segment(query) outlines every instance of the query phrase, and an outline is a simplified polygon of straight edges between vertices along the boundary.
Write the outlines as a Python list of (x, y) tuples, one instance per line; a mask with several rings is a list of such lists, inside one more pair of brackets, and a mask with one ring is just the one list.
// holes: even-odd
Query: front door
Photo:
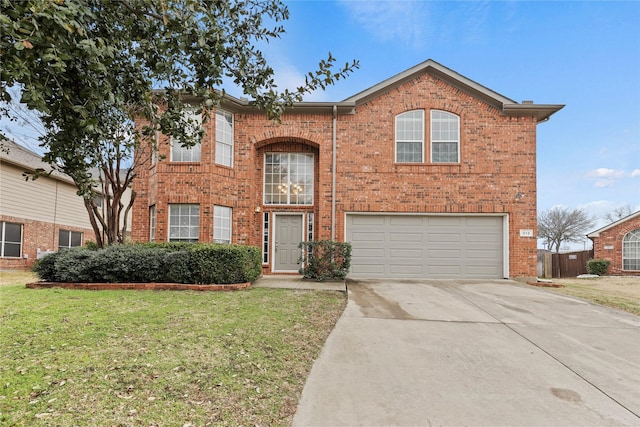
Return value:
[(274, 244), (275, 258), (274, 272), (298, 272), (300, 267), (299, 257), (301, 249), (298, 246), (302, 239), (302, 227), (303, 219), (302, 215), (276, 214), (275, 223), (275, 240)]

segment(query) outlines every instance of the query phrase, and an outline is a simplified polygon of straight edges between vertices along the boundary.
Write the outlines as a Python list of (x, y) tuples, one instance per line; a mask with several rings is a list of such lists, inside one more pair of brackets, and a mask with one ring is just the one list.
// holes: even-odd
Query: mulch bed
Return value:
[(84, 290), (181, 290), (204, 291), (226, 291), (244, 289), (251, 287), (251, 282), (235, 284), (190, 284), (168, 283), (81, 283), (59, 282), (33, 282), (26, 284), (26, 288), (34, 289), (53, 288), (79, 289)]

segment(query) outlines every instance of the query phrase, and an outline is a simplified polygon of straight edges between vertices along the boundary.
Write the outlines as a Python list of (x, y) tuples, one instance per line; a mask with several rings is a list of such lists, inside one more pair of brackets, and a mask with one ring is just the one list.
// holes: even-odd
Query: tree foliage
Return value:
[(538, 215), (538, 237), (544, 240), (548, 250), (554, 249), (557, 254), (563, 242), (578, 242), (583, 240), (584, 236), (588, 229), (594, 225), (595, 221), (583, 209), (577, 209), (569, 210), (563, 207), (556, 206), (549, 210), (543, 212)]
[[(335, 59), (330, 55), (320, 62), (317, 70), (307, 74), (305, 84), (293, 90), (278, 91), (274, 79), (274, 72), (257, 46), (278, 38), (285, 31), (281, 23), (289, 18), (288, 9), (278, 0), (239, 0), (225, 1), (179, 0), (0, 0), (0, 114), (10, 117), (11, 88), (18, 87), (22, 103), (39, 114), (47, 132), (40, 139), (45, 152), (43, 160), (73, 179), (89, 213), (99, 247), (104, 233), (107, 244), (122, 242), (125, 235), (118, 229), (119, 219), (132, 205), (136, 195), (126, 206), (121, 198), (145, 160), (134, 157), (141, 138), (159, 131), (171, 136), (184, 145), (193, 145), (199, 136), (189, 130), (194, 126), (183, 113), (185, 97), (197, 100), (197, 112), (208, 111), (217, 105), (224, 94), (223, 83), (229, 79), (272, 118), (278, 119), (286, 107), (302, 99), (303, 94), (325, 88), (348, 75), (359, 66), (356, 60), (334, 71)], [(97, 191), (107, 195), (106, 215), (102, 215), (95, 201)], [(132, 117), (141, 117), (148, 125), (142, 128), (134, 127)]]

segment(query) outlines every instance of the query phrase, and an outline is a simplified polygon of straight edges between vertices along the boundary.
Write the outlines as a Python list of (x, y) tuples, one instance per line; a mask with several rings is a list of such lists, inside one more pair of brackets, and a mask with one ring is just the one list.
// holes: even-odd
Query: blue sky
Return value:
[[(599, 218), (616, 207), (629, 204), (640, 210), (640, 24), (640, 2), (472, 1), (457, 2), (417, 1), (285, 1), (291, 13), (284, 37), (271, 43), (265, 51), (276, 71), (279, 88), (295, 88), (329, 51), (342, 63), (355, 59), (360, 60), (360, 69), (346, 80), (322, 92), (306, 97), (306, 101), (340, 101), (428, 59), (432, 59), (481, 84), (516, 101), (531, 100), (537, 103), (566, 104), (550, 121), (538, 125), (538, 207), (540, 211), (559, 205), (569, 208), (583, 208), (590, 214)], [(606, 221), (600, 219), (595, 227), (606, 225)]]

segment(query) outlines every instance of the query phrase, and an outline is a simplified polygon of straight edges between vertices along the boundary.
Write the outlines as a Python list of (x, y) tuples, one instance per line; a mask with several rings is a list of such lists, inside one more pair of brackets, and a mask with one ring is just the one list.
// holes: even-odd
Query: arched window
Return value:
[(424, 110), (415, 110), (396, 115), (396, 163), (422, 163), (424, 160), (423, 154), (424, 136)]
[(640, 228), (633, 230), (626, 235), (623, 240), (622, 254), (623, 262), (623, 270), (628, 271), (635, 271), (640, 270)]
[(437, 110), (431, 111), (431, 161), (434, 163), (458, 163), (460, 160), (460, 132), (459, 127), (460, 121), (457, 115), (443, 111)]

